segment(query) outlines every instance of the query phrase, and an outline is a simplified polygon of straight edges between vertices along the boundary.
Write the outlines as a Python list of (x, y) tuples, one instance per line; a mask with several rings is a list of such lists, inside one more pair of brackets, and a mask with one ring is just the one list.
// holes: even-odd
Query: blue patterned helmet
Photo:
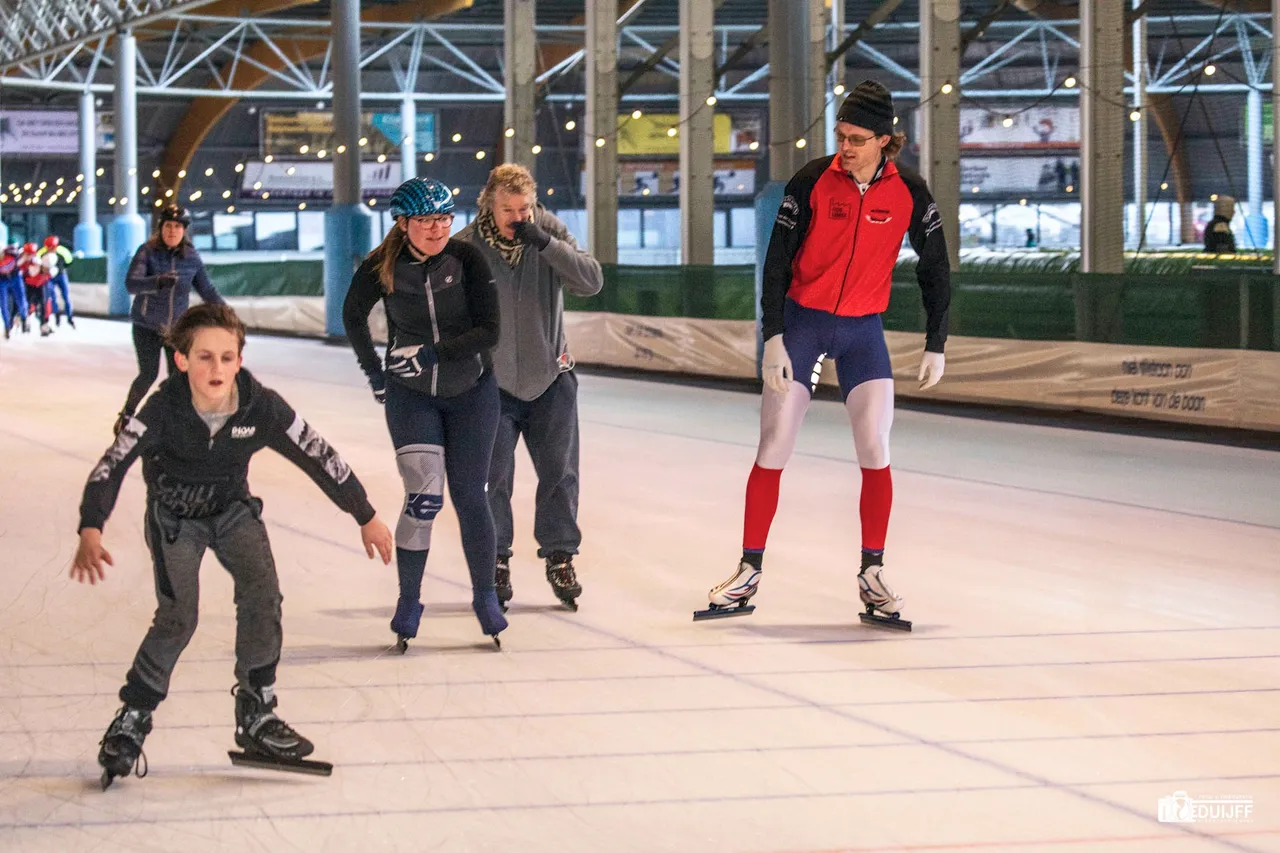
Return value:
[(448, 214), (454, 211), (453, 193), (446, 185), (436, 180), (415, 177), (404, 182), (394, 192), (390, 201), (390, 212), (394, 218)]

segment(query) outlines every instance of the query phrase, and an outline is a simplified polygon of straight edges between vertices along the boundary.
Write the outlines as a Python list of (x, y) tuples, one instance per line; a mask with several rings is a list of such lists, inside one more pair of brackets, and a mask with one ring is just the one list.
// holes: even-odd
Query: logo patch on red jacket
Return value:
[(838, 199), (831, 199), (829, 207), (829, 218), (835, 220), (847, 220), (852, 215), (852, 203)]
[(867, 220), (874, 224), (886, 224), (892, 220), (892, 211), (885, 208), (872, 208), (866, 215)]

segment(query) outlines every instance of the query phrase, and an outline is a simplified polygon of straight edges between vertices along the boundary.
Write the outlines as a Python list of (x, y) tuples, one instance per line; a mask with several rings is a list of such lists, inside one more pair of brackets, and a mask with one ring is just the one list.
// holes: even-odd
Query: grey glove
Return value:
[(545, 249), (549, 245), (551, 237), (532, 220), (513, 223), (513, 227), (515, 234), (515, 238), (521, 242), (534, 246), (540, 251)]

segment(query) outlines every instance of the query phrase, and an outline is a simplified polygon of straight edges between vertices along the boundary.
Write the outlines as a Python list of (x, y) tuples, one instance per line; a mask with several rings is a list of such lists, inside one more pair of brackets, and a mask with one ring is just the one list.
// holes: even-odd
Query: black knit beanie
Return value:
[(838, 111), (837, 120), (868, 129), (877, 135), (892, 135), (893, 129), (894, 110), (890, 91), (880, 83), (871, 80), (867, 80), (858, 84), (847, 97)]

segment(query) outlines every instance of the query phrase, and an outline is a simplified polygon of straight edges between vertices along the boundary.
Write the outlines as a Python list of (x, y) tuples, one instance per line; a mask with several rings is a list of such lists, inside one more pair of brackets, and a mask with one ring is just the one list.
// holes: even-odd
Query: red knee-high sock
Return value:
[(746, 486), (743, 546), (744, 550), (753, 551), (762, 551), (765, 547), (770, 527), (777, 509), (782, 469), (767, 469), (754, 464)]
[(860, 511), (862, 542), (862, 549), (873, 551), (883, 551), (885, 544), (893, 496), (891, 469), (887, 466), (879, 469), (862, 468), (862, 481), (860, 501)]

